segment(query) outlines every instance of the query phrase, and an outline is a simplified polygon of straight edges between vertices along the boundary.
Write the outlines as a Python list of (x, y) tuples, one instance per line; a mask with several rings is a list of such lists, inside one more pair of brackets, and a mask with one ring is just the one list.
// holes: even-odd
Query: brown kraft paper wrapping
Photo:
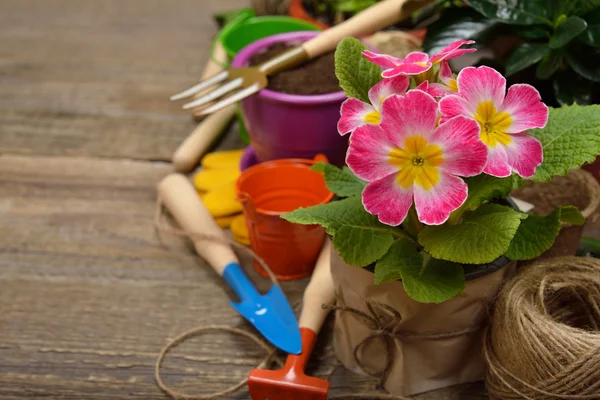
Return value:
[(374, 274), (362, 268), (346, 265), (336, 251), (332, 248), (331, 269), (336, 291), (337, 305), (362, 311), (369, 319), (357, 315), (353, 312), (338, 310), (335, 317), (334, 347), (337, 357), (345, 367), (357, 373), (381, 377), (383, 387), (392, 394), (407, 396), (458, 384), (482, 380), (484, 375), (484, 363), (481, 355), (483, 328), (487, 323), (488, 307), (505, 279), (514, 273), (516, 263), (512, 262), (492, 273), (467, 282), (463, 294), (441, 304), (429, 304), (419, 303), (407, 296), (401, 281), (388, 282), (378, 285), (373, 284)]

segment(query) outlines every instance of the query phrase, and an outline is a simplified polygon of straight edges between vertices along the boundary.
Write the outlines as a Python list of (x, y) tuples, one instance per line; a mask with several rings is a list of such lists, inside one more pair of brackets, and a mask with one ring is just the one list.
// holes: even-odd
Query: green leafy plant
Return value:
[(499, 41), (505, 41), (501, 45), (511, 43), (510, 36), (517, 39), (514, 49), (497, 61), (501, 63), (507, 76), (512, 77), (529, 69), (536, 74), (531, 80), (549, 81), (552, 89), (553, 98), (549, 99), (547, 94), (545, 100), (551, 104), (564, 105), (574, 104), (585, 105), (594, 102), (594, 91), (599, 87), (596, 83), (600, 82), (600, 0), (515, 0), (509, 2), (505, 0), (464, 0), (469, 7), (454, 7), (444, 10), (437, 21), (430, 25), (424, 43), (425, 52), (433, 52), (456, 40), (463, 39), (473, 39), (482, 45), (497, 46)]
[[(579, 224), (584, 223), (582, 214), (573, 206), (560, 207), (547, 215), (532, 215), (521, 212), (507, 200), (512, 190), (522, 184), (523, 179), (515, 175), (503, 178), (482, 174), (464, 179), (468, 187), (468, 196), (462, 205), (452, 212), (446, 222), (439, 225), (426, 225), (418, 220), (414, 204), (401, 225), (393, 226), (380, 222), (377, 216), (366, 212), (362, 197), (366, 182), (360, 179), (347, 167), (340, 168), (320, 162), (314, 166), (313, 170), (323, 173), (328, 188), (337, 195), (337, 200), (330, 203), (295, 210), (281, 216), (293, 223), (322, 225), (333, 239), (332, 244), (345, 262), (356, 267), (367, 267), (373, 270), (375, 284), (393, 280), (401, 280), (408, 295), (419, 302), (440, 303), (461, 293), (465, 285), (463, 266), (467, 264), (486, 264), (503, 257), (512, 260), (528, 260), (538, 257), (552, 246), (562, 223)], [(593, 160), (600, 152), (600, 106), (585, 106), (573, 105), (549, 110), (548, 122), (544, 128), (530, 130), (528, 134), (538, 139), (543, 147), (544, 160), (530, 179), (537, 182), (545, 182)], [(343, 39), (336, 51), (336, 72), (341, 86), (349, 97), (368, 101), (367, 90), (381, 79), (374, 73), (378, 68), (362, 62), (361, 51), (366, 48), (357, 39)]]

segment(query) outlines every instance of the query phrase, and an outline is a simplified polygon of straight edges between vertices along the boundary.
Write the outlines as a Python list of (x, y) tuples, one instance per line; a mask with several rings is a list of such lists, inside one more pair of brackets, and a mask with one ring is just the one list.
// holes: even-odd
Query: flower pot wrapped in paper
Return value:
[(467, 67), (454, 76), (446, 61), (475, 50), (462, 47), (473, 42), (456, 41), (437, 54), (412, 53), (403, 59), (367, 51), (359, 41), (345, 38), (336, 51), (336, 73), (349, 99), (342, 104), (338, 131), (350, 137), (345, 168), (320, 163), (312, 167), (324, 174), (329, 189), (339, 197), (329, 204), (295, 210), (282, 217), (294, 223), (323, 225), (333, 238), (332, 272), (338, 301), (336, 318), (335, 347), (338, 358), (350, 370), (380, 376), (382, 386), (394, 394), (409, 395), (482, 378), (481, 335), (492, 302), (504, 279), (510, 276), (516, 261), (536, 258), (551, 247), (563, 221), (575, 225), (583, 223), (583, 217), (575, 206), (563, 205), (544, 215), (529, 215), (518, 209), (506, 198), (526, 180), (545, 182), (591, 160), (600, 152), (600, 138), (594, 136), (600, 124), (600, 108), (574, 106), (550, 110), (542, 103), (538, 92), (530, 85), (515, 85), (507, 89), (505, 77), (490, 67)]

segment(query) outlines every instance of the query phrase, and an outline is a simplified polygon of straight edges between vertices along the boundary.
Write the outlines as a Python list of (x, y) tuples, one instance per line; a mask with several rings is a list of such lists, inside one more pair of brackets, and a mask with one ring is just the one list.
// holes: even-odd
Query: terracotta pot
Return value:
[[(546, 216), (559, 206), (574, 205), (581, 211), (587, 221), (594, 215), (600, 203), (600, 185), (590, 172), (582, 170), (572, 170), (567, 175), (557, 177), (550, 182), (540, 183), (527, 181), (524, 187), (512, 193), (513, 197), (529, 202), (535, 206), (532, 213)], [(563, 223), (560, 232), (551, 248), (542, 254), (539, 258), (521, 263), (526, 264), (544, 259), (561, 256), (571, 256), (576, 254), (584, 229), (584, 225), (577, 226)]]
[(489, 307), (504, 281), (512, 276), (516, 263), (502, 258), (491, 264), (465, 267), (466, 286), (463, 294), (440, 304), (426, 304), (417, 302), (407, 295), (400, 281), (388, 282), (378, 285), (374, 284), (374, 274), (367, 269), (350, 266), (344, 263), (334, 248), (331, 259), (331, 270), (336, 292), (338, 306), (345, 306), (357, 311), (337, 310), (335, 318), (334, 346), (336, 355), (343, 365), (354, 372), (378, 377), (382, 386), (394, 395), (407, 396), (458, 384), (483, 380), (484, 362), (481, 354), (483, 334), (487, 321)]

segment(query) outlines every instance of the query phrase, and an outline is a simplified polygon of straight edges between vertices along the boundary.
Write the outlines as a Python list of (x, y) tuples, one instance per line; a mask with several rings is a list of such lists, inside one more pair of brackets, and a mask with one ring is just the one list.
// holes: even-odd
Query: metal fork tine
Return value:
[(205, 95), (191, 102), (184, 105), (182, 109), (189, 109), (201, 106), (220, 97), (225, 94), (231, 91), (236, 89), (241, 86), (243, 82), (243, 78), (239, 77), (227, 83)]
[(229, 73), (228, 71), (223, 71), (197, 84), (192, 87), (170, 97), (170, 100), (173, 101), (189, 97), (224, 80), (228, 77)]
[(260, 86), (259, 82), (252, 85), (221, 101), (201, 111), (196, 115), (206, 115), (220, 110), (230, 105), (235, 103), (240, 100), (257, 92), (260, 90)]

